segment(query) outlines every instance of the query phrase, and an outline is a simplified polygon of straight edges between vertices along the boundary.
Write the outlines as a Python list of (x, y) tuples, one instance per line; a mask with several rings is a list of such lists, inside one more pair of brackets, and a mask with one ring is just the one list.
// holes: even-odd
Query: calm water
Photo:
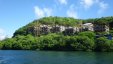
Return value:
[(24, 51), (8, 50), (1, 50), (0, 53), (0, 64), (113, 64), (113, 52), (103, 52), (105, 53), (97, 52), (98, 53), (94, 52), (64, 52), (58, 51), (60, 52), (56, 51)]

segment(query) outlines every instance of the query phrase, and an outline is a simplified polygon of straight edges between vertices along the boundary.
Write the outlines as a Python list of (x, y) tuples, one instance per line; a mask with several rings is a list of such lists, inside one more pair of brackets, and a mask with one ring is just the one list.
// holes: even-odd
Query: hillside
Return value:
[(47, 25), (48, 27), (48, 25), (53, 27), (54, 26), (58, 25), (58, 26), (73, 27), (79, 27), (80, 29), (81, 25), (81, 24), (88, 23), (104, 24), (108, 24), (111, 31), (113, 28), (113, 17), (112, 16), (110, 17), (104, 17), (100, 18), (88, 19), (83, 20), (85, 19), (77, 19), (65, 17), (46, 17), (36, 20), (35, 20), (32, 22), (23, 27), (22, 27), (15, 31), (13, 38), (14, 37), (17, 35), (26, 35), (30, 34), (34, 36), (37, 34), (33, 32), (37, 32), (33, 30), (35, 30), (35, 27), (39, 27), (41, 25)]
[[(27, 34), (31, 34), (34, 35), (33, 32), (30, 32), (33, 31), (32, 28), (36, 26), (39, 26), (39, 25), (51, 25), (51, 26), (54, 26), (54, 25), (62, 25), (62, 26), (77, 26), (79, 22), (80, 24), (81, 20), (78, 19), (74, 19), (74, 18), (68, 18), (68, 17), (45, 17), (40, 19), (41, 19), (35, 20), (27, 25), (18, 29), (18, 30), (15, 31), (14, 36), (16, 36), (16, 35), (27, 35)], [(28, 30), (29, 30), (29, 31)], [(31, 31), (30, 30), (31, 30)]]
[(67, 51), (113, 51), (113, 17), (106, 17), (91, 19), (78, 19), (62, 17), (45, 17), (34, 21), (30, 23), (25, 26), (22, 27), (15, 31), (15, 32), (12, 38), (7, 38), (1, 41), (0, 42), (0, 49), (7, 50), (41, 50), (50, 50)]

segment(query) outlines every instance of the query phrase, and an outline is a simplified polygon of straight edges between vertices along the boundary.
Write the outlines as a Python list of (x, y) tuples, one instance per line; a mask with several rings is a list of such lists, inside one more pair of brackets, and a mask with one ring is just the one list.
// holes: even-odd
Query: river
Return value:
[(113, 52), (81, 52), (67, 51), (69, 52), (63, 51), (36, 51), (20, 50), (0, 50), (0, 64), (113, 64)]

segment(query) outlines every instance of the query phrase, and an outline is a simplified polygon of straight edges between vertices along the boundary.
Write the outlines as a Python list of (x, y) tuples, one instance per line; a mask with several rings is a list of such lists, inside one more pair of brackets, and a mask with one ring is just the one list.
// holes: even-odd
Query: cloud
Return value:
[(78, 18), (78, 15), (74, 8), (74, 5), (71, 5), (69, 9), (67, 11), (67, 16), (69, 17)]
[(97, 5), (95, 6), (99, 7), (99, 9), (97, 13), (100, 14), (104, 12), (108, 7), (108, 4), (103, 1), (99, 0), (81, 0), (80, 3), (85, 9), (89, 9), (90, 8), (94, 5)]
[(52, 9), (48, 8), (45, 8), (43, 9), (45, 13), (47, 16), (51, 16), (52, 14)]
[(0, 28), (0, 40), (1, 40), (5, 39), (6, 35), (4, 34), (4, 30)]
[(35, 11), (35, 13), (40, 19), (40, 17), (44, 17), (45, 15), (44, 16), (44, 11), (37, 6), (34, 7)]
[(67, 5), (67, 0), (58, 0), (58, 1), (60, 4)]
[(53, 15), (52, 14), (52, 9), (50, 8), (40, 8), (37, 6), (35, 6), (34, 9), (35, 13), (38, 18), (49, 16)]
[(98, 14), (100, 14), (104, 12), (108, 7), (108, 4), (103, 2), (99, 2), (99, 5), (100, 9), (98, 10)]
[(94, 0), (81, 0), (80, 3), (80, 4), (84, 6), (85, 9), (87, 9), (91, 7), (94, 3)]

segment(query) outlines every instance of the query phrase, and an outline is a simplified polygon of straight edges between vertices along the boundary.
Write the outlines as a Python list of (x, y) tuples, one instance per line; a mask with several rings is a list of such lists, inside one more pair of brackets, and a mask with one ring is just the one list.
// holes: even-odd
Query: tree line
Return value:
[(85, 31), (87, 32), (81, 32), (77, 34), (70, 36), (66, 35), (68, 36), (64, 36), (63, 34), (59, 33), (60, 34), (52, 33), (47, 35), (43, 35), (39, 37), (35, 37), (29, 34), (30, 35), (25, 36), (19, 35), (13, 38), (6, 38), (5, 40), (1, 41), (0, 42), (0, 49), (7, 50), (13, 49), (14, 50), (51, 50), (66, 51), (113, 51), (113, 40), (110, 40), (103, 36), (103, 37), (96, 38), (95, 35), (97, 35), (93, 32)]

